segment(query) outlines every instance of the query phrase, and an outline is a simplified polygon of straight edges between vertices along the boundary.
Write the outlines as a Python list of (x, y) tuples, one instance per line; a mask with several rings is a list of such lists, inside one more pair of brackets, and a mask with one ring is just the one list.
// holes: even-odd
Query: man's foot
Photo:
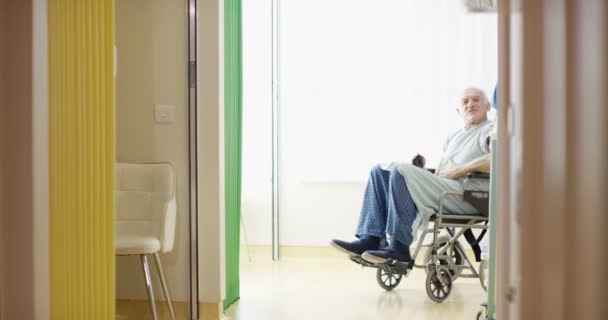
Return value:
[(370, 263), (379, 264), (391, 263), (395, 262), (408, 263), (412, 260), (410, 255), (409, 248), (401, 244), (395, 244), (397, 241), (393, 241), (390, 246), (380, 250), (370, 250), (366, 251), (362, 254), (362, 258)]
[(331, 241), (331, 245), (337, 249), (351, 256), (360, 256), (364, 252), (370, 250), (377, 250), (381, 247), (381, 242), (380, 238), (374, 237), (366, 237), (364, 236), (357, 240), (350, 242), (345, 241), (336, 239)]

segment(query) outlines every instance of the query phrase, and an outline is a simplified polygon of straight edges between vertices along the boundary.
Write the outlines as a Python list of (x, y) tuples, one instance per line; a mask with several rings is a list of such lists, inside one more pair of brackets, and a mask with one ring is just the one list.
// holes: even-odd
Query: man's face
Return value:
[(487, 113), (490, 108), (490, 104), (484, 98), (482, 94), (479, 90), (475, 89), (466, 89), (463, 93), (458, 111), (463, 118), (465, 122), (465, 126), (468, 127), (479, 124), (487, 119)]

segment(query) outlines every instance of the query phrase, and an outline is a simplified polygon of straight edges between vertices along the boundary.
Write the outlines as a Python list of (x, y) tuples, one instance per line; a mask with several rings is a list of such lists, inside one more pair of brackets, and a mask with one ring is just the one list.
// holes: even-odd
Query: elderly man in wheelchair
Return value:
[[(453, 281), (458, 277), (479, 277), (482, 272), (477, 272), (466, 255), (459, 239), (463, 234), (472, 247), (477, 261), (480, 261), (479, 241), (487, 229), (488, 213), (488, 185), (490, 162), (489, 137), (495, 125), (486, 118), (491, 105), (482, 89), (468, 88), (463, 91), (461, 102), (457, 110), (464, 121), (464, 127), (449, 135), (444, 146), (441, 161), (437, 170), (424, 169), (424, 157), (415, 157), (412, 164), (394, 163), (384, 166), (376, 166), (371, 170), (356, 231), (357, 240), (351, 242), (340, 240), (332, 240), (332, 246), (348, 254), (351, 260), (364, 266), (377, 268), (377, 281), (385, 290), (392, 290), (414, 267), (427, 269), (426, 288), (427, 293), (433, 301), (442, 302), (449, 296)], [(426, 255), (421, 265), (416, 265), (416, 258), (422, 247), (426, 247)], [(423, 230), (412, 257), (410, 249), (418, 230)], [(476, 237), (470, 229), (482, 229), (481, 235)], [(423, 244), (428, 235), (432, 235), (432, 243)]]

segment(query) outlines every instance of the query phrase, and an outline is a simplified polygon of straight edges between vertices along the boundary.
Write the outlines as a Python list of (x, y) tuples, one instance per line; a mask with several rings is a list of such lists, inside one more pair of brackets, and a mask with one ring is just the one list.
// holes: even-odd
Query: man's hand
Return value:
[(451, 161), (450, 161), (443, 166), (438, 174), (438, 176), (442, 178), (455, 180), (466, 175), (468, 172), (466, 167), (464, 166), (460, 166), (455, 164)]
[(442, 167), (437, 175), (440, 177), (447, 179), (452, 179), (454, 180), (466, 176), (470, 172), (489, 172), (490, 170), (491, 154), (485, 154), (465, 164), (457, 165), (451, 161), (447, 163)]

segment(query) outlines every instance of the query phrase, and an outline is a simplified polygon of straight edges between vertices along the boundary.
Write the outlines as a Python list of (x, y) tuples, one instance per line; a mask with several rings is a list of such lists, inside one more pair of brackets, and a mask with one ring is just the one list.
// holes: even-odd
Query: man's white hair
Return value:
[(478, 92), (481, 96), (484, 102), (486, 103), (490, 103), (488, 97), (484, 91), (484, 90), (481, 89), (477, 87), (471, 86), (472, 87), (467, 87), (463, 92), (463, 93), (469, 90), (473, 90)]

